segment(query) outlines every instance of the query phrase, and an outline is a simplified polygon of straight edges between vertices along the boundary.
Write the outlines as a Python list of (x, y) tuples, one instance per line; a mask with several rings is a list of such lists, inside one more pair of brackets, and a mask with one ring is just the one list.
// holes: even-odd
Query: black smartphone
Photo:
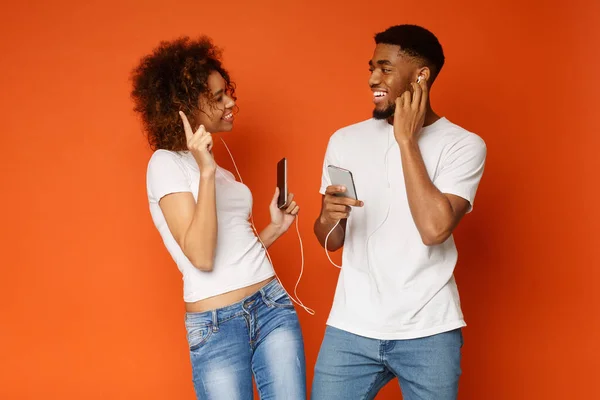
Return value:
[(278, 208), (282, 208), (286, 206), (287, 202), (288, 195), (287, 178), (287, 162), (286, 158), (282, 158), (277, 164), (277, 185), (279, 189), (279, 194), (277, 204)]

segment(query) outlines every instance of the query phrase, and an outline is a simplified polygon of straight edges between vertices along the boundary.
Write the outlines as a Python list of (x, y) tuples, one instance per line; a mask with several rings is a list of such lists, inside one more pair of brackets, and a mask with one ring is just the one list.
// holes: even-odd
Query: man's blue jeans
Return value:
[(457, 400), (459, 377), (461, 373), (460, 363), (463, 340), (461, 329), (422, 338), (406, 340), (377, 340), (356, 335), (328, 326), (316, 364), (311, 397), (314, 400), (352, 400), (373, 399), (382, 387), (396, 376), (399, 380), (404, 400)]

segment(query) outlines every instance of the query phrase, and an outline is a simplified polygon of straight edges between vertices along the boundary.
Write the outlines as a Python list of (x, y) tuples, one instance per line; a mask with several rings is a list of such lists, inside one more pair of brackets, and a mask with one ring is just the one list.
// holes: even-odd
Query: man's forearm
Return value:
[[(346, 219), (340, 221), (336, 228), (331, 233), (327, 241), (327, 250), (331, 251), (335, 251), (339, 249), (344, 245), (345, 233)], [(314, 232), (319, 242), (324, 249), (325, 247), (325, 239), (336, 223), (335, 221), (329, 221), (325, 220), (321, 217), (318, 217), (314, 224)]]
[(447, 239), (452, 230), (453, 216), (452, 206), (447, 197), (438, 190), (432, 182), (429, 176), (416, 140), (406, 140), (399, 143), (401, 154), (402, 164), (409, 206), (414, 221), (423, 241), (427, 245), (439, 244)]

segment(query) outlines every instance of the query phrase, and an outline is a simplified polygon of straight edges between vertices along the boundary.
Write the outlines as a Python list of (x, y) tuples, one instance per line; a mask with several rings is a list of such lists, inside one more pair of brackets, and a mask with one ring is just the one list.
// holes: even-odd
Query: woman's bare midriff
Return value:
[(200, 312), (204, 312), (232, 305), (253, 294), (274, 279), (276, 278), (274, 276), (255, 284), (205, 299), (191, 303), (185, 303), (186, 311), (195, 313)]

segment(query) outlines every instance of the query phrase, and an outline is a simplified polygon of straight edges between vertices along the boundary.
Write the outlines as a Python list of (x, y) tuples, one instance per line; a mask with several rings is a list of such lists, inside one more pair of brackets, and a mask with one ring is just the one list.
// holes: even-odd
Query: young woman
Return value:
[(194, 41), (186, 37), (169, 42), (163, 42), (149, 55), (143, 58), (132, 74), (134, 108), (140, 115), (153, 153), (147, 168), (147, 191), (152, 219), (172, 257), (183, 275), (184, 297), (186, 310), (185, 321), (192, 365), (194, 387), (198, 399), (252, 399), (254, 377), (261, 399), (306, 399), (305, 364), (303, 341), (297, 316), (291, 300), (277, 279), (262, 244), (268, 248), (291, 226), (299, 210), (291, 194), (285, 211), (277, 207), (277, 189), (269, 208), (272, 222), (256, 236), (249, 221), (252, 205), (252, 196), (249, 188), (236, 180), (233, 174), (217, 165), (211, 152), (213, 141), (211, 133), (232, 131), (235, 102), (234, 84), (220, 62), (220, 52), (206, 36)]

